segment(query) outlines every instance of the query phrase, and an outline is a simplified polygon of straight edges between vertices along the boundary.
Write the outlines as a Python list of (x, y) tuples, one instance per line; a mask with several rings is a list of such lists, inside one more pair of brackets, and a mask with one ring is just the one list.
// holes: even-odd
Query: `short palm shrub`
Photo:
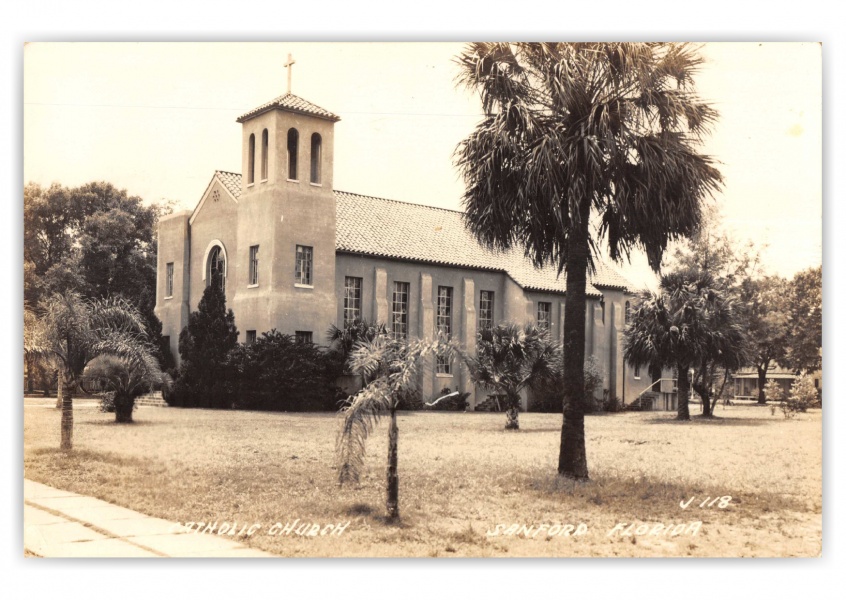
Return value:
[(83, 373), (83, 382), (95, 385), (101, 396), (101, 410), (105, 412), (114, 412), (116, 423), (130, 423), (137, 398), (160, 386), (168, 378), (160, 369), (158, 361), (152, 348), (147, 345), (138, 345), (133, 355), (118, 356), (106, 354), (94, 358), (86, 367)]

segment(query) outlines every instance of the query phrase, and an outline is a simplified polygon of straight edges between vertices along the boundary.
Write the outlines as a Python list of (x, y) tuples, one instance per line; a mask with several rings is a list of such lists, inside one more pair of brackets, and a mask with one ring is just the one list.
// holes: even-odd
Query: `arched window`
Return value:
[(268, 177), (268, 130), (264, 129), (262, 133), (261, 177), (262, 180), (266, 180)]
[(288, 162), (288, 180), (297, 180), (297, 164), (298, 142), (298, 132), (294, 127), (288, 130), (287, 140)]
[(206, 285), (210, 285), (216, 276), (222, 289), (225, 290), (226, 268), (226, 263), (225, 254), (222, 248), (216, 245), (209, 254), (206, 269)]
[(255, 137), (252, 133), (249, 138), (248, 159), (248, 184), (254, 183), (255, 163)]
[(321, 183), (321, 136), (317, 133), (313, 133), (311, 137), (311, 162), (310, 179), (311, 183), (317, 184)]

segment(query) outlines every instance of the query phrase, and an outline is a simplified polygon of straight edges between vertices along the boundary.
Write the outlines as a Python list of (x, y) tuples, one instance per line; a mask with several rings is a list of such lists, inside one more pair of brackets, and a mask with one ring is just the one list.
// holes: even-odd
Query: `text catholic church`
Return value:
[[(323, 345), (330, 324), (342, 325), (357, 317), (383, 322), (395, 336), (430, 338), (442, 331), (473, 351), (477, 330), (502, 322), (535, 322), (562, 336), (566, 281), (553, 268), (536, 270), (521, 252), (495, 253), (482, 248), (464, 227), (460, 212), (337, 191), (333, 186), (334, 126), (341, 118), (289, 92), (237, 118), (242, 127), (242, 174), (215, 171), (196, 208), (166, 216), (159, 222), (156, 312), (176, 358), (178, 338), (215, 272), (221, 275), (228, 306), (233, 309), (241, 343), (272, 329)], [(630, 402), (650, 383), (648, 375), (623, 364), (621, 337), (629, 286), (624, 279), (607, 265), (600, 263), (588, 286), (586, 355), (595, 355), (604, 374), (607, 393)], [(469, 392), (471, 409), (484, 400), (488, 392), (473, 389), (466, 372), (457, 365), (437, 362), (420, 386), (425, 400), (445, 388)]]

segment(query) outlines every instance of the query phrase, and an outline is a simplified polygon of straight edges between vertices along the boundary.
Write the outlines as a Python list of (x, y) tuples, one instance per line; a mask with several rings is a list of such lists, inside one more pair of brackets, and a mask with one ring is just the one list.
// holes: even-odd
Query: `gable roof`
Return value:
[[(336, 251), (460, 267), (505, 272), (524, 289), (562, 293), (566, 292), (566, 275), (559, 276), (554, 266), (537, 269), (518, 247), (504, 253), (491, 251), (479, 244), (464, 225), (462, 218), (463, 212), (339, 191), (334, 191), (336, 202)], [(596, 274), (590, 275), (586, 291), (588, 295), (601, 296), (600, 288), (627, 290), (634, 289), (628, 281), (614, 269), (602, 261), (596, 260)], [(219, 180), (237, 203), (241, 193), (241, 174), (216, 170), (212, 181)]]
[(334, 122), (340, 121), (340, 117), (302, 98), (290, 93), (286, 93), (240, 116), (235, 122), (242, 123), (247, 119), (251, 118), (268, 111), (276, 109), (283, 109), (293, 112), (325, 119)]
[(189, 220), (189, 224), (193, 224), (196, 217), (202, 209), (212, 187), (217, 180), (229, 194), (233, 201), (237, 204), (241, 191), (241, 174), (223, 171), (215, 171), (215, 172), (199, 202), (191, 213)]

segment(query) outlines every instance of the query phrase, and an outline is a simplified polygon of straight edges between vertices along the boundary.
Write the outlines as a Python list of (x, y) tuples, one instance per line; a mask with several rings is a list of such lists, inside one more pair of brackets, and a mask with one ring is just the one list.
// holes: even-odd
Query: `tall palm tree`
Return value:
[[(732, 299), (715, 289), (713, 278), (708, 275), (691, 271), (681, 271), (662, 276), (659, 294), (643, 290), (636, 302), (628, 325), (624, 333), (624, 357), (629, 363), (657, 367), (676, 367), (678, 374), (678, 420), (689, 420), (690, 369), (694, 368), (702, 371), (704, 376), (719, 366), (730, 369), (739, 367), (746, 359), (746, 344), (744, 332), (734, 313)], [(711, 387), (703, 382), (703, 411), (706, 416), (711, 416), (710, 398), (705, 388)]]
[(464, 357), (473, 382), (506, 397), (507, 407), (505, 429), (519, 429), (520, 392), (527, 388), (539, 389), (560, 382), (561, 362), (561, 346), (550, 339), (548, 332), (530, 324), (523, 327), (509, 323), (479, 332), (477, 336), (477, 355)]
[(146, 342), (146, 335), (142, 316), (129, 302), (121, 298), (94, 300), (86, 300), (73, 291), (62, 294), (54, 294), (41, 302), (41, 321), (43, 342), (38, 351), (53, 356), (57, 362), (63, 383), (62, 389), (61, 450), (72, 450), (73, 414), (73, 393), (78, 388), (85, 366), (95, 357), (105, 353), (120, 357), (130, 357), (134, 355), (138, 346)]
[(694, 95), (693, 76), (702, 62), (695, 47), (685, 44), (645, 43), (475, 43), (467, 46), (458, 59), (461, 83), (480, 94), (484, 117), (472, 134), (457, 147), (456, 161), (465, 178), (465, 223), (481, 243), (494, 249), (522, 248), (537, 266), (552, 264), (566, 273), (567, 298), (564, 321), (564, 411), (558, 467), (560, 475), (578, 479), (588, 479), (584, 429), (584, 363), (587, 272), (605, 240), (612, 260), (620, 260), (637, 247), (645, 250), (651, 267), (657, 271), (669, 241), (692, 234), (699, 225), (702, 199), (717, 189), (722, 180), (711, 159), (696, 152), (695, 147), (716, 119), (716, 112)]
[(386, 482), (387, 497), (386, 508), (390, 519), (399, 519), (398, 436), (396, 413), (400, 399), (418, 386), (424, 357), (435, 355), (444, 356), (451, 359), (458, 349), (455, 343), (442, 340), (431, 341), (395, 339), (385, 334), (380, 334), (371, 340), (362, 340), (357, 343), (352, 353), (350, 363), (353, 371), (362, 375), (367, 385), (349, 400), (341, 410), (342, 422), (336, 444), (339, 467), (339, 483), (358, 482), (364, 463), (365, 443), (382, 416), (390, 415), (388, 462)]

